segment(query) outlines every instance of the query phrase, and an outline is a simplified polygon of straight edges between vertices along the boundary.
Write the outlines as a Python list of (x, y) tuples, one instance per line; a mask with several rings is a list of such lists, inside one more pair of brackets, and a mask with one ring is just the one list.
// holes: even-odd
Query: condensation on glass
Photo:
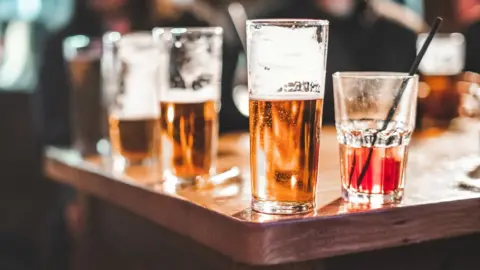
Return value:
[(252, 20), (247, 22), (247, 47), (250, 133), (250, 156), (252, 199), (252, 210), (272, 214), (293, 214), (312, 211), (315, 207), (316, 190), (318, 175), (320, 141), (328, 40), (328, 21), (320, 20)]
[[(399, 202), (403, 197), (406, 176), (405, 172), (409, 142), (415, 127), (415, 119), (418, 84), (418, 76), (410, 76), (402, 73), (372, 72), (338, 72), (333, 75), (335, 108), (335, 121), (340, 150), (340, 159), (342, 195), (345, 200), (355, 203), (366, 203), (379, 204)], [(386, 118), (400, 92), (403, 83), (405, 89), (391, 119)]]
[(216, 173), (216, 161), (219, 129), (218, 114), (220, 108), (223, 29), (218, 27), (206, 27), (204, 28), (158, 28), (153, 30), (154, 37), (160, 35), (167, 37), (169, 62), (168, 71), (165, 75), (167, 87), (161, 87), (157, 105), (160, 110), (161, 119), (162, 163), (165, 179), (182, 183), (201, 185)]
[(103, 55), (102, 64), (104, 83), (103, 99), (108, 109), (108, 115), (109, 131), (114, 167), (120, 169), (126, 166), (137, 165), (148, 165), (157, 163), (161, 148), (160, 135), (160, 113), (156, 102), (158, 93), (161, 86), (161, 78), (162, 69), (166, 69), (166, 52), (161, 45), (161, 40), (154, 41), (151, 32), (135, 32), (123, 35), (114, 32), (104, 35), (105, 51)]

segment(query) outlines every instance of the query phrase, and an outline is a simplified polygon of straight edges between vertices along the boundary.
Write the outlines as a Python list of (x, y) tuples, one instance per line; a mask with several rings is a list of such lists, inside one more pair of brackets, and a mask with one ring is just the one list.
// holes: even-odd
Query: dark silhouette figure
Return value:
[(477, 21), (468, 27), (465, 32), (466, 44), (466, 55), (465, 70), (473, 72), (480, 73), (480, 21)]

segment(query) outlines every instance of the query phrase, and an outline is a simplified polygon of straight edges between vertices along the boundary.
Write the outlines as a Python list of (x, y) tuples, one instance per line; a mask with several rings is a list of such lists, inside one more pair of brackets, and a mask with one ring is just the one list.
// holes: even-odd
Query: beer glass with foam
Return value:
[(223, 29), (218, 27), (207, 27), (205, 28), (158, 28), (153, 30), (154, 37), (160, 35), (169, 36), (169, 57), (168, 86), (159, 88), (159, 106), (161, 118), (162, 164), (165, 179), (178, 181), (179, 183), (198, 184), (195, 179), (207, 179), (216, 173), (216, 162), (218, 138), (218, 115), (220, 103), (221, 90), (222, 48)]
[[(419, 86), (419, 115), (422, 127), (446, 127), (450, 124), (451, 120), (458, 116), (458, 111), (460, 103), (460, 97), (457, 86), (459, 79), (464, 68), (465, 60), (465, 39), (463, 35), (459, 33), (452, 33), (450, 34), (437, 34), (432, 41), (419, 67), (421, 75), (421, 82)], [(417, 50), (419, 50), (427, 38), (427, 34), (420, 34), (417, 40)]]
[(272, 214), (292, 214), (312, 211), (315, 206), (315, 197), (318, 174), (320, 139), (328, 40), (328, 21), (320, 20), (252, 20), (247, 22), (247, 43), (249, 98), (250, 144), (250, 157), (252, 196), (252, 210)]
[(156, 96), (162, 65), (162, 56), (167, 53), (154, 43), (152, 34), (148, 32), (134, 32), (123, 36), (118, 33), (109, 33), (104, 38), (104, 43), (108, 42), (111, 46), (106, 46), (101, 67), (112, 72), (104, 72), (104, 99), (109, 107), (108, 117), (110, 137), (114, 167), (120, 167), (134, 165), (148, 165), (154, 163), (158, 157), (160, 148), (160, 116), (159, 109), (156, 103)]

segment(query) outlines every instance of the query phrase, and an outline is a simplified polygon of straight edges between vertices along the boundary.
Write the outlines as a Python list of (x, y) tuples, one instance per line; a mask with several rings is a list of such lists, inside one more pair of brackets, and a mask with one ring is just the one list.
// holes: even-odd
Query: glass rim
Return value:
[(135, 47), (139, 46), (144, 47), (154, 47), (155, 45), (155, 41), (151, 31), (134, 31), (136, 32), (131, 32), (124, 34), (120, 34), (119, 39), (110, 43), (116, 43), (117, 48), (126, 47)]
[(411, 79), (412, 78), (418, 78), (418, 74), (410, 75), (408, 73), (400, 72), (378, 72), (366, 71), (350, 72), (346, 71), (348, 72), (335, 72), (332, 76), (332, 77), (337, 78), (341, 78), (362, 79), (390, 79), (407, 78)]
[(222, 34), (223, 32), (223, 28), (218, 26), (214, 26), (210, 27), (157, 27), (153, 28), (151, 32), (154, 34), (168, 31), (172, 34), (176, 34), (195, 33), (205, 33)]
[[(65, 47), (69, 47), (79, 49), (83, 48), (87, 48), (93, 44), (101, 43), (102, 39), (101, 37), (84, 35), (82, 34), (76, 34), (78, 35), (73, 35), (65, 37), (62, 42), (62, 46)], [(74, 43), (77, 42), (77, 44)]]
[(152, 39), (153, 41), (153, 36), (151, 31), (146, 31), (142, 30), (140, 31), (135, 31), (126, 33), (122, 33), (117, 31), (108, 31), (103, 34), (101, 40), (102, 38), (103, 45), (106, 47), (117, 46), (121, 46), (126, 44), (124, 43), (131, 43), (133, 44), (137, 42), (134, 37), (139, 37), (143, 39), (147, 37)]
[(102, 36), (102, 41), (104, 46), (111, 46), (118, 42), (123, 36), (120, 32), (116, 31), (106, 31)]
[(289, 26), (293, 24), (295, 24), (305, 26), (326, 26), (330, 25), (328, 20), (318, 19), (292, 19), (282, 18), (280, 19), (255, 19), (247, 20), (247, 23), (246, 21), (247, 26), (255, 25), (272, 26)]

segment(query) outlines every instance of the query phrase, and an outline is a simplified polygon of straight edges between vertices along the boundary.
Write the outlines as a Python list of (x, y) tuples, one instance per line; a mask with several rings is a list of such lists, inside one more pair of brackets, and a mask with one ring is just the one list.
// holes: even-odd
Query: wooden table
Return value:
[(67, 149), (47, 148), (45, 169), (50, 178), (74, 187), (80, 194), (82, 225), (79, 231), (75, 260), (76, 269), (317, 269), (387, 269), (430, 269), (479, 269), (480, 265), (475, 264), (480, 237), (480, 193), (459, 188), (456, 179), (480, 162), (478, 155), (478, 134), (461, 128), (443, 132), (429, 132), (417, 134), (412, 143), (409, 158), (405, 199), (397, 206), (362, 208), (345, 203), (339, 197), (340, 192), (337, 143), (334, 128), (326, 127), (323, 132), (321, 146), (321, 170), (317, 198), (318, 207), (314, 213), (294, 216), (265, 215), (250, 211), (250, 189), (248, 165), (249, 141), (248, 134), (232, 134), (221, 137), (219, 156), (219, 167), (225, 170), (236, 165), (242, 172), (242, 176), (209, 188), (178, 187), (159, 181), (158, 172), (153, 168), (133, 167), (122, 173), (115, 172), (108, 162), (96, 157), (83, 159), (75, 152)]

